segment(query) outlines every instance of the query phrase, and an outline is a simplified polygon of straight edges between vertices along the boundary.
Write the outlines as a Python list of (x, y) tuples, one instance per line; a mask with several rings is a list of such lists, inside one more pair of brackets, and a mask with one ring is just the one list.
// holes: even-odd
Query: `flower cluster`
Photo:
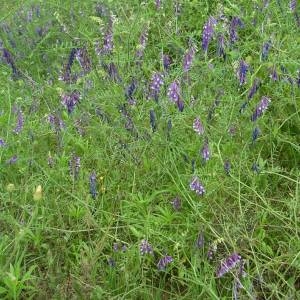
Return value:
[(202, 33), (202, 49), (206, 52), (207, 52), (209, 44), (213, 36), (215, 27), (217, 23), (217, 21), (214, 17), (210, 16), (208, 20), (204, 25)]
[(168, 89), (168, 96), (171, 102), (175, 103), (180, 111), (182, 112), (184, 108), (184, 104), (181, 98), (180, 91), (180, 84), (178, 80), (174, 80), (170, 85)]
[(72, 112), (77, 104), (79, 103), (80, 99), (80, 92), (76, 90), (68, 94), (62, 94), (61, 99), (61, 103), (64, 105), (67, 110), (69, 114), (72, 113)]
[(249, 67), (249, 65), (243, 60), (241, 60), (239, 64), (238, 72), (238, 76), (240, 84), (241, 85), (245, 84), (246, 82), (246, 77)]
[(195, 193), (201, 196), (205, 194), (205, 189), (203, 185), (200, 181), (198, 177), (196, 176), (195, 176), (190, 183), (190, 188), (191, 190), (197, 192)]
[(251, 117), (251, 121), (255, 121), (266, 111), (268, 107), (271, 102), (270, 98), (263, 96), (261, 99), (261, 100), (257, 106), (252, 116)]
[(202, 135), (204, 134), (204, 128), (202, 123), (199, 117), (198, 117), (194, 120), (193, 124), (193, 128), (194, 130), (197, 134)]
[(234, 253), (228, 257), (222, 262), (221, 263), (217, 271), (216, 270), (216, 275), (219, 279), (221, 277), (237, 266), (241, 261), (241, 257), (239, 254), (235, 253)]
[(234, 16), (231, 21), (230, 23), (229, 30), (230, 43), (233, 44), (238, 40), (237, 28), (239, 27), (243, 27), (244, 25), (240, 18), (236, 16)]
[(184, 56), (183, 63), (183, 68), (184, 72), (188, 72), (190, 69), (196, 52), (196, 48), (193, 46), (191, 46), (188, 50)]
[(156, 101), (158, 101), (158, 97), (162, 86), (163, 86), (164, 83), (163, 78), (164, 78), (163, 74), (159, 73), (160, 72), (155, 72), (152, 76), (150, 84), (150, 96)]
[(172, 261), (173, 263), (173, 258), (170, 256), (168, 255), (166, 255), (161, 258), (160, 259), (157, 265), (157, 266), (159, 270), (165, 270), (168, 264), (169, 265)]
[(80, 166), (80, 157), (75, 155), (74, 153), (69, 161), (69, 164), (70, 174), (72, 178), (77, 179), (79, 174)]
[(140, 251), (141, 255), (143, 255), (148, 254), (153, 255), (153, 249), (151, 245), (148, 241), (144, 239), (145, 240), (142, 240), (139, 249), (140, 247)]

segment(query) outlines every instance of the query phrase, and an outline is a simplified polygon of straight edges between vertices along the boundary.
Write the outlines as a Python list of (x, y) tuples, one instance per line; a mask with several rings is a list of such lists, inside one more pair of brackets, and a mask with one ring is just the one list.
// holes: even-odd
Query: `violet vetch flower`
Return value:
[(151, 245), (148, 241), (144, 239), (145, 240), (142, 240), (139, 248), (140, 250), (141, 255), (143, 255), (148, 254), (153, 255), (153, 249)]
[(181, 101), (180, 90), (180, 84), (178, 80), (175, 80), (170, 84), (167, 95), (171, 101), (172, 102), (176, 104), (179, 110), (179, 111), (183, 111), (184, 105), (182, 99)]
[(90, 193), (93, 199), (95, 199), (98, 193), (97, 192), (96, 174), (96, 173), (97, 172), (93, 171), (90, 176), (89, 180), (90, 186)]
[(163, 86), (164, 83), (163, 78), (164, 77), (163, 74), (157, 72), (152, 75), (150, 86), (150, 95), (156, 102), (158, 101), (158, 97), (162, 86)]
[(68, 94), (63, 94), (61, 98), (61, 103), (64, 105), (67, 110), (69, 114), (72, 113), (72, 112), (77, 104), (80, 100), (80, 92), (75, 90), (75, 91), (72, 92)]
[(152, 130), (153, 134), (155, 132), (157, 128), (156, 117), (155, 111), (152, 108), (150, 111), (150, 123)]
[(86, 74), (90, 72), (91, 70), (91, 62), (86, 48), (81, 48), (76, 51), (76, 58), (78, 62), (83, 70), (83, 73)]
[(5, 147), (6, 145), (5, 141), (4, 140), (0, 138), (0, 147)]
[(243, 23), (240, 18), (239, 18), (235, 16), (235, 17), (232, 18), (229, 29), (230, 43), (233, 44), (238, 40), (237, 28), (239, 27), (243, 27)]
[(173, 208), (175, 211), (179, 211), (181, 208), (181, 201), (179, 197), (178, 196), (176, 197), (171, 201), (169, 202), (172, 204)]
[(223, 276), (238, 265), (239, 264), (241, 263), (241, 257), (239, 254), (235, 253), (234, 253), (228, 257), (222, 262), (221, 263), (216, 273), (217, 278), (219, 278)]
[(113, 268), (114, 266), (115, 268), (116, 264), (115, 260), (111, 257), (109, 257), (108, 261), (108, 265)]
[(219, 34), (217, 40), (217, 54), (218, 56), (223, 58), (225, 61), (226, 56), (225, 49), (225, 39), (223, 34)]
[(291, 0), (289, 4), (289, 7), (291, 12), (295, 12), (296, 10), (297, 0)]
[(145, 28), (141, 34), (139, 44), (137, 47), (136, 55), (137, 63), (137, 64), (141, 64), (143, 59), (144, 53), (144, 51), (146, 47), (148, 39), (148, 28)]
[(14, 156), (7, 160), (6, 163), (11, 165), (16, 163), (18, 159), (17, 155), (14, 155)]
[(167, 255), (166, 255), (162, 257), (159, 261), (157, 265), (157, 268), (160, 270), (165, 270), (168, 264), (171, 264), (169, 263), (173, 262), (173, 258), (171, 256)]
[(253, 122), (257, 120), (267, 109), (271, 101), (269, 97), (263, 96), (261, 99), (260, 103), (257, 106), (252, 116), (251, 117), (251, 121)]
[(255, 78), (255, 79), (249, 91), (248, 96), (248, 100), (251, 100), (256, 92), (257, 92), (260, 86), (260, 82), (259, 79)]
[(260, 131), (258, 127), (255, 127), (255, 128), (252, 133), (252, 142), (255, 142), (259, 136), (260, 135)]
[(52, 114), (49, 114), (47, 118), (49, 123), (51, 124), (51, 125), (56, 131), (57, 132), (62, 131), (60, 130), (64, 129), (65, 125), (62, 119), (56, 115)]
[(197, 134), (202, 135), (204, 134), (204, 128), (202, 123), (199, 117), (198, 117), (194, 120), (193, 124), (193, 128), (194, 130)]
[(224, 164), (224, 170), (227, 176), (229, 176), (230, 175), (231, 165), (229, 161), (227, 159)]
[(63, 81), (68, 83), (76, 81), (77, 77), (78, 76), (72, 76), (71, 71), (72, 66), (74, 62), (77, 50), (76, 48), (72, 48), (70, 53), (69, 56), (67, 64), (64, 67), (59, 77), (59, 80)]
[(268, 57), (269, 51), (271, 47), (271, 41), (268, 41), (264, 43), (262, 47), (262, 60), (266, 60)]
[(204, 162), (207, 162), (210, 158), (210, 152), (208, 142), (205, 142), (205, 143), (201, 150), (201, 155), (202, 157)]
[(212, 38), (214, 33), (214, 29), (217, 23), (217, 22), (215, 18), (210, 16), (208, 20), (204, 25), (202, 33), (202, 49), (206, 52), (207, 52), (209, 44)]
[(171, 63), (171, 59), (169, 55), (163, 54), (162, 57), (162, 62), (165, 73), (166, 72), (169, 70)]
[(108, 74), (112, 81), (113, 80), (115, 82), (121, 82), (122, 80), (118, 72), (118, 70), (116, 66), (113, 62), (112, 62), (108, 64), (108, 66), (104, 64), (103, 65), (104, 69), (106, 70)]
[(162, 0), (155, 0), (156, 9), (160, 9), (161, 8)]
[(19, 134), (22, 131), (24, 123), (24, 116), (21, 109), (18, 110), (17, 119), (17, 123), (13, 131), (15, 134)]
[(196, 176), (195, 176), (190, 183), (190, 188), (191, 190), (197, 192), (195, 193), (201, 196), (205, 194), (205, 189), (203, 185), (200, 181), (198, 177)]
[(188, 72), (190, 70), (192, 63), (193, 62), (196, 51), (195, 47), (193, 46), (191, 46), (189, 50), (186, 53), (183, 60), (183, 68), (184, 72)]
[(12, 68), (13, 75), (16, 76), (19, 74), (19, 73), (16, 66), (12, 55), (8, 49), (4, 48), (2, 48), (3, 58), (6, 63)]
[(249, 65), (243, 60), (241, 60), (239, 64), (238, 72), (238, 76), (240, 84), (241, 85), (245, 84), (246, 82), (246, 77), (249, 67)]
[(116, 253), (119, 249), (119, 244), (118, 243), (114, 243), (113, 245), (113, 249)]
[(136, 100), (133, 98), (133, 94), (135, 91), (137, 87), (136, 82), (137, 81), (133, 80), (132, 81), (128, 87), (127, 88), (125, 94), (127, 100), (130, 105), (132, 105), (136, 104)]
[(70, 175), (75, 179), (77, 179), (79, 174), (80, 166), (80, 157), (79, 157), (74, 154), (73, 154), (70, 160), (69, 161)]
[(279, 78), (275, 67), (274, 67), (272, 68), (271, 68), (270, 72), (270, 76), (271, 80), (276, 81), (278, 81)]
[(203, 232), (200, 232), (197, 237), (195, 244), (196, 248), (198, 248), (199, 249), (204, 247), (204, 241), (205, 243), (204, 236)]

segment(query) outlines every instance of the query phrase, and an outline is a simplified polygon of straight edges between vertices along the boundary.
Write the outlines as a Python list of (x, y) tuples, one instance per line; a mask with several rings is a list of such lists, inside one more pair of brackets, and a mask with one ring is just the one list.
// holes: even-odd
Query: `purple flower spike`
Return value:
[(226, 58), (225, 47), (225, 40), (224, 35), (220, 34), (218, 35), (217, 44), (217, 54), (218, 56), (223, 58), (224, 59)]
[(257, 120), (267, 109), (271, 101), (269, 97), (263, 96), (260, 102), (256, 108), (255, 111), (251, 117), (251, 121), (253, 122)]
[(19, 109), (18, 112), (17, 119), (17, 123), (15, 129), (12, 131), (16, 134), (18, 134), (22, 131), (24, 123), (24, 117), (21, 109)]
[(190, 183), (190, 188), (191, 190), (197, 192), (195, 193), (201, 196), (204, 195), (205, 191), (205, 188), (204, 187), (197, 176), (195, 176)]
[(157, 10), (161, 8), (162, 1), (160, 0), (155, 0), (156, 10), (157, 8)]
[(259, 136), (260, 135), (260, 131), (258, 127), (255, 127), (255, 128), (252, 133), (252, 142), (255, 142)]
[(157, 265), (158, 269), (161, 270), (165, 270), (168, 264), (171, 264), (169, 263), (173, 262), (173, 258), (171, 257), (172, 256), (166, 255), (162, 257), (159, 261)]
[(237, 266), (241, 261), (241, 257), (239, 254), (235, 253), (232, 254), (232, 255), (228, 257), (222, 262), (221, 263), (216, 273), (217, 278), (219, 278), (221, 277)]
[(65, 107), (70, 115), (72, 112), (77, 104), (80, 100), (80, 92), (75, 90), (75, 91), (72, 92), (68, 94), (63, 94), (62, 97), (61, 102)]
[(267, 41), (269, 42), (265, 42), (262, 47), (262, 60), (266, 60), (268, 57), (269, 51), (271, 47), (271, 41)]
[(204, 133), (204, 128), (202, 122), (201, 123), (200, 118), (197, 117), (194, 121), (193, 124), (193, 128), (196, 133), (200, 135), (203, 135)]
[(181, 208), (181, 201), (179, 197), (177, 197), (173, 199), (170, 203), (172, 204), (173, 208), (175, 211), (179, 211)]
[(291, 12), (295, 12), (296, 10), (297, 0), (291, 0), (289, 4), (289, 7)]
[(180, 90), (180, 85), (178, 80), (173, 81), (169, 87), (168, 92), (167, 94), (169, 98), (172, 102), (176, 104), (179, 110), (179, 111), (183, 111), (184, 107), (184, 104), (182, 100), (181, 101)]
[(148, 28), (145, 28), (141, 34), (140, 38), (140, 42), (138, 46), (138, 48), (136, 52), (137, 64), (141, 64), (143, 59), (144, 53), (144, 51), (146, 47), (148, 39)]
[(249, 67), (247, 63), (246, 65), (246, 62), (242, 60), (241, 60), (239, 64), (238, 75), (239, 81), (241, 86), (242, 85), (246, 83), (246, 77)]
[(225, 161), (224, 166), (224, 170), (227, 176), (231, 175), (230, 174), (231, 165), (229, 161), (227, 161), (229, 160)]
[(230, 39), (230, 43), (233, 44), (238, 40), (237, 28), (239, 27), (243, 27), (243, 23), (240, 18), (236, 17), (233, 17), (230, 24), (229, 31)]
[(166, 72), (169, 70), (171, 63), (171, 59), (169, 55), (167, 55), (163, 54), (162, 57), (162, 61), (165, 73)]
[(6, 145), (5, 141), (4, 140), (0, 138), (0, 147), (5, 147)]
[(83, 70), (84, 74), (86, 74), (90, 72), (91, 70), (91, 62), (86, 48), (80, 48), (82, 49), (78, 49), (76, 53), (76, 58), (80, 65)]
[(16, 163), (18, 159), (17, 155), (14, 155), (14, 156), (7, 160), (6, 163), (11, 165)]
[(206, 52), (207, 52), (209, 44), (213, 36), (214, 32), (214, 27), (216, 26), (217, 22), (215, 18), (210, 16), (208, 20), (204, 25), (202, 33), (202, 49)]
[(276, 81), (278, 81), (279, 78), (275, 67), (273, 67), (270, 71), (270, 76), (271, 80)]
[(158, 101), (158, 97), (162, 86), (163, 86), (164, 83), (163, 78), (163, 74), (159, 73), (154, 73), (152, 76), (150, 86), (150, 96), (156, 101)]
[(251, 89), (249, 90), (248, 99), (249, 100), (251, 100), (253, 97), (255, 93), (256, 93), (260, 86), (260, 81), (256, 78), (253, 83)]
[(96, 173), (97, 172), (93, 171), (90, 176), (89, 183), (90, 181), (90, 193), (93, 199), (95, 199), (97, 195), (96, 177)]
[(206, 162), (210, 159), (210, 152), (209, 147), (207, 142), (206, 141), (202, 149), (201, 150), (201, 155), (205, 163)]
[(183, 62), (183, 68), (184, 72), (188, 72), (190, 70), (192, 63), (193, 62), (196, 51), (195, 47), (193, 45), (187, 52), (184, 57)]
[(139, 249), (140, 247), (140, 251), (141, 255), (143, 255), (148, 254), (153, 255), (153, 249), (152, 247), (147, 240), (142, 240)]

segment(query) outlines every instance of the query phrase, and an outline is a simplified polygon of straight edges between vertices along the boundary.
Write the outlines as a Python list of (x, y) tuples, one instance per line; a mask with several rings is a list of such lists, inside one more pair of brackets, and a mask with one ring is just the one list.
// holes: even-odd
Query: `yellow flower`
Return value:
[(36, 201), (38, 201), (42, 199), (42, 189), (41, 185), (38, 185), (33, 195), (33, 199)]

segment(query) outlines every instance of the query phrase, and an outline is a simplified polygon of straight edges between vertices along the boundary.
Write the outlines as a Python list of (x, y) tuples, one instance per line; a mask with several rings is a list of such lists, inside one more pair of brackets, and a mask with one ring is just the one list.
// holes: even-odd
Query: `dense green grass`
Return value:
[[(161, 8), (157, 11), (154, 1), (102, 1), (106, 13), (100, 15), (95, 1), (44, 1), (6, 1), (0, 8), (0, 40), (13, 56), (19, 74), (13, 76), (11, 67), (1, 58), (0, 81), (0, 138), (7, 144), (0, 148), (0, 299), (231, 299), (238, 272), (235, 268), (219, 279), (215, 274), (221, 262), (235, 251), (243, 258), (246, 276), (241, 278), (240, 299), (297, 299), (300, 295), (300, 242), (299, 235), (300, 199), (299, 195), (300, 137), (300, 90), (297, 84), (297, 71), (300, 67), (300, 48), (299, 29), (287, 1), (271, 1), (265, 9), (260, 1), (182, 1), (180, 14), (174, 14), (174, 1), (164, 0)], [(238, 41), (233, 45), (226, 45), (226, 61), (216, 55), (216, 37), (211, 41), (207, 54), (201, 48), (203, 26), (209, 16), (218, 17), (222, 12), (229, 23), (231, 16), (239, 16), (245, 25), (238, 29)], [(86, 47), (93, 69), (75, 83), (69, 84), (58, 80), (72, 48)], [(172, 56), (170, 71), (164, 75), (164, 84), (158, 102), (147, 99), (148, 88), (153, 72), (163, 70), (161, 52)], [(99, 56), (95, 53), (95, 43), (102, 41), (111, 13), (114, 17), (113, 33), (114, 47), (112, 54)], [(137, 104), (126, 108), (134, 123), (134, 131), (125, 129), (126, 118), (119, 107), (126, 102), (125, 91), (133, 78), (138, 86), (134, 94)], [(181, 113), (167, 97), (168, 86), (176, 79), (180, 81), (185, 108)], [(77, 89), (83, 97), (70, 115), (61, 103), (61, 94)], [(190, 41), (198, 48), (187, 80), (182, 67), (183, 58)], [(271, 98), (271, 105), (255, 123), (249, 119), (263, 95)], [(149, 33), (142, 64), (136, 64), (135, 57), (141, 32), (147, 28)], [(238, 113), (256, 77), (260, 79), (261, 86), (243, 113)], [(242, 58), (250, 67), (245, 85), (240, 86), (235, 69)], [(123, 82), (111, 81), (102, 65), (114, 61)], [(189, 184), (194, 174), (200, 178), (207, 193), (202, 197), (190, 190)], [(70, 175), (69, 162), (73, 154), (82, 158), (78, 179)], [(53, 113), (62, 118), (66, 128), (57, 131), (50, 126), (47, 117)], [(204, 165), (198, 152), (208, 139), (211, 157)], [(164, 271), (157, 270), (157, 262), (166, 253), (174, 258)], [(139, 247), (144, 238), (153, 246), (154, 255), (141, 255)], [(97, 176), (97, 195), (94, 199), (90, 193), (89, 178), (93, 170)], [(193, 131), (193, 120), (199, 116), (206, 131), (202, 137)], [(24, 126), (19, 134), (14, 133), (19, 108), (24, 113)], [(267, 59), (262, 61), (261, 52), (263, 43), (269, 40), (273, 43)], [(157, 130), (152, 132), (149, 117), (150, 109), (155, 110)], [(181, 199), (182, 209), (175, 211), (170, 202), (177, 196)], [(224, 92), (210, 120), (208, 116), (220, 91)], [(273, 81), (269, 77), (271, 67), (276, 68), (280, 79)], [(251, 134), (256, 126), (260, 129), (260, 137), (253, 143)], [(204, 245), (198, 249), (196, 242), (199, 233), (204, 234)], [(216, 32), (226, 32), (226, 20), (217, 25)], [(214, 245), (218, 245), (213, 258), (208, 260), (207, 253)], [(114, 251), (113, 244), (126, 245), (126, 251)], [(225, 161), (231, 162), (230, 176), (224, 170)], [(75, 60), (71, 72), (80, 72), (80, 65)], [(19, 158), (13, 165), (6, 162), (15, 155)], [(75, 125), (79, 124), (85, 132), (81, 137)], [(253, 163), (259, 166), (259, 172), (252, 171)], [(42, 188), (42, 198), (36, 190), (39, 184)], [(49, 155), (53, 160), (52, 168), (48, 163)], [(40, 8), (40, 16), (35, 9), (38, 4)], [(28, 13), (33, 8), (32, 20)], [(295, 10), (300, 14), (300, 4)], [(40, 36), (36, 28), (42, 28)], [(288, 71), (285, 75), (281, 65)]]

